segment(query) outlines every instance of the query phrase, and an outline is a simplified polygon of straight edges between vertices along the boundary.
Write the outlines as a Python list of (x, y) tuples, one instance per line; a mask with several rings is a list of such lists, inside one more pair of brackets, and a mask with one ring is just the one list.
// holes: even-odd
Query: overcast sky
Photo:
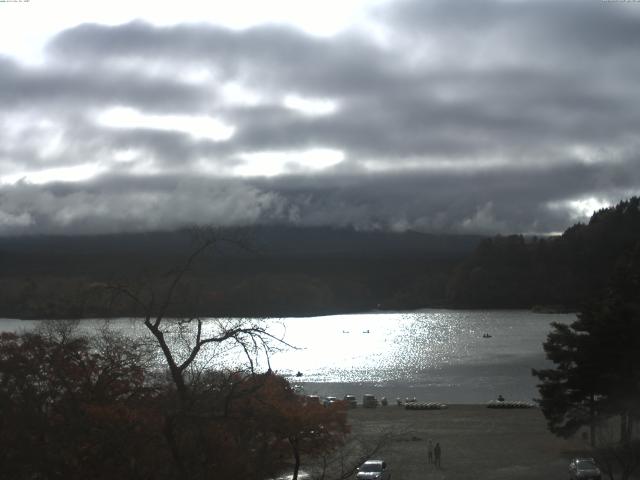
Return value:
[(242, 225), (278, 223), (457, 233), (547, 233), (561, 231), (594, 211), (640, 192), (640, 2), (588, 0), (501, 0), (309, 1), (289, 0), (269, 1), (89, 2), (77, 0), (0, 1), (0, 234), (47, 233), (94, 233), (176, 228), (188, 224)]

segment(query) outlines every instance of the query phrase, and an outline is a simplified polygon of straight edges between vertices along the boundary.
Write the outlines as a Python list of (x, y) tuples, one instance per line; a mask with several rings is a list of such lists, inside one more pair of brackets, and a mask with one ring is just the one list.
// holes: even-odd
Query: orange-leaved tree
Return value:
[(144, 370), (139, 363), (138, 351), (122, 345), (122, 350), (102, 353), (91, 346), (88, 338), (76, 337), (58, 340), (36, 333), (17, 334), (1, 333), (0, 339), (0, 478), (20, 479), (25, 478), (71, 479), (80, 478), (138, 478), (151, 475), (159, 479), (160, 465), (144, 459), (150, 459), (163, 449), (159, 410), (153, 407), (157, 394), (145, 384)]
[(239, 420), (244, 431), (251, 431), (263, 441), (263, 447), (267, 447), (273, 452), (277, 453), (277, 459), (291, 465), (287, 458), (293, 459), (293, 480), (297, 478), (303, 455), (314, 456), (325, 454), (342, 445), (350, 430), (347, 420), (347, 405), (340, 401), (326, 407), (316, 402), (310, 402), (304, 397), (296, 393), (287, 380), (280, 376), (269, 373), (248, 377), (237, 390), (229, 414)]

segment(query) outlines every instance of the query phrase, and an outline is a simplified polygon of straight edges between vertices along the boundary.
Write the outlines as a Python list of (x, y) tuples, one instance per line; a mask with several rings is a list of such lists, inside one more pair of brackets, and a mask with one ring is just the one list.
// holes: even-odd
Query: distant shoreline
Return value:
[[(537, 305), (529, 308), (498, 307), (486, 308), (481, 308), (446, 306), (431, 306), (405, 310), (395, 309), (385, 310), (379, 309), (354, 311), (344, 310), (326, 313), (312, 313), (301, 315), (273, 315), (269, 314), (261, 315), (199, 315), (200, 318), (262, 318), (266, 319), (283, 318), (313, 318), (346, 315), (389, 314), (394, 314), (417, 313), (423, 311), (443, 310), (464, 312), (466, 311), (481, 312), (502, 311), (500, 312), (511, 311), (518, 312), (527, 311), (537, 314), (568, 314), (577, 313), (576, 309), (567, 307), (557, 306), (543, 306)], [(81, 321), (92, 320), (142, 319), (142, 316), (112, 315), (102, 315), (83, 317), (2, 317), (0, 314), (0, 321), (8, 320), (13, 321), (37, 321), (76, 320)], [(170, 318), (181, 318), (180, 314)]]

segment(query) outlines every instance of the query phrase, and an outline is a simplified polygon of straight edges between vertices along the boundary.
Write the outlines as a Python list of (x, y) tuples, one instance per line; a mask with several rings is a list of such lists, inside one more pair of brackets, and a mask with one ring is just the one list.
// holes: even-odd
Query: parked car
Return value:
[(389, 468), (384, 460), (368, 460), (361, 465), (357, 470), (356, 479), (359, 480), (390, 480), (391, 476)]
[[(298, 475), (298, 480), (311, 480), (312, 478), (311, 474), (302, 470), (299, 470)], [(292, 480), (293, 476), (293, 474), (288, 472), (279, 476), (272, 480)]]
[(320, 403), (320, 399), (318, 395), (307, 395), (306, 398), (308, 403), (315, 403), (319, 404)]
[(375, 408), (378, 406), (378, 402), (375, 396), (371, 394), (365, 394), (363, 395), (363, 399), (362, 406), (365, 408)]
[(344, 400), (347, 404), (349, 408), (356, 408), (357, 406), (357, 401), (355, 396), (350, 394), (348, 394), (344, 396)]
[(324, 399), (323, 404), (324, 406), (328, 406), (331, 405), (337, 401), (338, 401), (336, 397), (332, 396), (328, 396)]
[(601, 472), (593, 458), (580, 457), (582, 458), (574, 458), (569, 465), (569, 480), (601, 480)]

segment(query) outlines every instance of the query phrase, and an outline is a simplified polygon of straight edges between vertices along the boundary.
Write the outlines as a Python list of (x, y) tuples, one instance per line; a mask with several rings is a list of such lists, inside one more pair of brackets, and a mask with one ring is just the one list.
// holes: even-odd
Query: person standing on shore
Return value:
[(428, 454), (428, 464), (432, 464), (433, 462), (433, 457), (434, 451), (433, 444), (431, 439), (429, 439), (428, 442), (428, 448), (427, 446)]
[(438, 468), (442, 467), (441, 466), (441, 448), (439, 442), (437, 442), (434, 449), (435, 462), (435, 466)]

